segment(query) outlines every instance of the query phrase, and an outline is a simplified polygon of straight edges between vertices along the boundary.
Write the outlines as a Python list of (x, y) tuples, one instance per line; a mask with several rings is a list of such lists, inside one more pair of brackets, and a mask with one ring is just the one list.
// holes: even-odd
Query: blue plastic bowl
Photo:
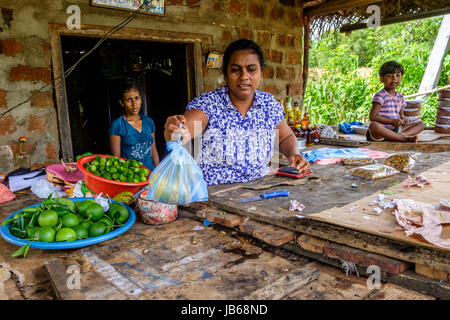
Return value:
[[(116, 202), (126, 207), (129, 212), (129, 217), (124, 225), (106, 234), (86, 239), (64, 242), (45, 242), (33, 241), (30, 246), (31, 248), (42, 249), (70, 249), (84, 247), (99, 243), (113, 238), (125, 232), (133, 226), (136, 220), (135, 212), (128, 206), (120, 202)], [(19, 246), (25, 246), (30, 240), (24, 240), (16, 237), (9, 232), (9, 224), (5, 226), (1, 226), (0, 230), (0, 234), (6, 241)], [(68, 198), (74, 202), (83, 201), (87, 199), (95, 199), (93, 198)], [(5, 219), (5, 220), (13, 218), (16, 214), (24, 209), (23, 207), (22, 209), (15, 212)], [(31, 208), (41, 205), (39, 203), (26, 207), (27, 208)]]

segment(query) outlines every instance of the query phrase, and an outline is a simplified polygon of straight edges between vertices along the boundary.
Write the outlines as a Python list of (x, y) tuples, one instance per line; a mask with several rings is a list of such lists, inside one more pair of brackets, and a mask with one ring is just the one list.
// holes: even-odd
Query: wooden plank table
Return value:
[[(322, 166), (312, 165), (312, 176), (299, 180), (297, 186), (287, 185), (288, 178), (277, 176), (267, 176), (257, 181), (244, 184), (214, 186), (210, 187), (210, 206), (256, 220), (350, 246), (401, 260), (424, 265), (450, 273), (450, 252), (420, 239), (405, 236), (403, 232), (397, 230), (393, 215), (387, 212), (380, 216), (369, 214), (374, 210), (367, 205), (381, 191), (387, 189), (402, 192), (394, 196), (437, 203), (440, 198), (450, 199), (450, 156), (448, 152), (423, 154), (417, 161), (411, 174), (423, 173), (433, 179), (433, 184), (422, 189), (418, 188), (406, 190), (400, 185), (392, 187), (394, 183), (401, 182), (408, 177), (407, 172), (376, 181), (353, 180), (342, 177), (348, 168), (338, 164)], [(239, 199), (281, 189), (290, 190), (289, 198), (277, 198), (247, 203), (237, 203)], [(290, 200), (296, 199), (307, 207), (300, 215), (307, 218), (299, 218), (296, 212), (289, 211)], [(442, 238), (450, 237), (449, 226), (445, 226)], [(350, 214), (350, 208), (358, 204), (358, 210)], [(352, 183), (356, 183), (358, 187), (353, 189)], [(267, 186), (263, 191), (260, 186)], [(393, 196), (385, 196), (393, 200)]]
[[(102, 243), (75, 250), (50, 250), (30, 249), (27, 258), (13, 258), (9, 255), (18, 248), (0, 239), (0, 299), (39, 299), (90, 300), (104, 299), (121, 300), (195, 299), (216, 300), (247, 299), (370, 299), (382, 290), (387, 291), (390, 299), (434, 299), (433, 297), (403, 288), (389, 289), (391, 285), (384, 284), (380, 290), (370, 289), (365, 283), (365, 279), (345, 274), (344, 270), (330, 267), (302, 256), (280, 249), (276, 251), (260, 246), (253, 239), (239, 235), (230, 229), (226, 232), (215, 226), (206, 227), (193, 218), (190, 213), (180, 210), (180, 217), (174, 223), (158, 226), (148, 226), (139, 221), (126, 233)], [(0, 219), (23, 206), (40, 201), (33, 195), (20, 195), (17, 199), (0, 207)], [(78, 288), (72, 276), (80, 275)]]
[[(346, 276), (336, 259), (317, 257), (300, 247), (290, 233), (284, 233), (274, 240), (264, 233), (261, 238), (280, 246), (275, 250), (239, 233), (240, 227), (250, 216), (253, 221), (270, 224), (270, 231), (275, 226), (341, 244), (442, 270), (448, 267), (448, 252), (425, 245), (410, 243), (403, 240), (363, 231), (354, 226), (336, 224), (319, 215), (333, 208), (344, 208), (353, 202), (360, 201), (405, 179), (407, 174), (402, 174), (375, 182), (357, 181), (358, 188), (351, 188), (353, 181), (341, 178), (347, 168), (340, 165), (322, 166), (313, 165), (313, 174), (308, 178), (293, 180), (278, 176), (268, 176), (250, 183), (210, 187), (210, 212), (199, 211), (198, 219), (208, 218), (229, 227), (227, 232), (219, 229), (217, 225), (199, 230), (193, 228), (202, 224), (191, 214), (180, 209), (180, 218), (173, 223), (161, 226), (148, 226), (139, 221), (126, 233), (103, 243), (76, 250), (45, 250), (31, 249), (26, 259), (9, 257), (18, 248), (0, 239), (0, 298), (11, 299), (190, 299), (379, 299), (431, 299), (426, 295), (384, 283), (382, 291), (369, 290), (365, 284), (366, 279), (352, 275)], [(257, 203), (237, 204), (237, 199), (279, 189), (289, 189), (293, 198), (305, 203), (308, 219), (300, 219), (288, 211), (289, 203), (284, 199), (271, 199)], [(23, 207), (42, 201), (28, 191), (26, 195), (18, 194), (16, 200), (0, 205), (0, 221)], [(450, 152), (424, 154), (417, 162), (414, 174), (440, 166), (450, 160)], [(81, 272), (81, 289), (68, 290), (67, 283), (71, 274), (66, 273), (70, 266), (77, 266)], [(402, 282), (411, 275), (408, 270), (400, 274)], [(339, 268), (333, 268), (310, 259), (332, 264)], [(223, 215), (220, 210), (235, 213)], [(288, 239), (288, 243), (282, 245), (282, 238)], [(289, 254), (297, 249), (300, 254)], [(430, 282), (423, 277), (423, 284)], [(320, 249), (320, 241), (314, 244)]]

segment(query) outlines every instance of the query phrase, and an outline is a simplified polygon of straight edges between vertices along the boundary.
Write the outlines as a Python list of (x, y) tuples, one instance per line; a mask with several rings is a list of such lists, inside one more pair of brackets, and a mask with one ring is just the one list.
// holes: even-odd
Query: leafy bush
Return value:
[[(340, 123), (354, 121), (368, 122), (371, 105), (371, 100), (374, 94), (383, 88), (378, 75), (378, 71), (382, 63), (389, 60), (395, 60), (403, 65), (405, 72), (399, 91), (406, 95), (417, 93), (427, 65), (428, 59), (443, 17), (435, 17), (426, 19), (395, 24), (378, 28), (373, 28), (355, 31), (348, 36), (337, 32), (330, 32), (313, 42), (310, 52), (310, 67), (319, 67), (329, 70), (323, 75), (309, 78), (305, 94), (304, 105), (309, 106), (312, 121), (320, 123), (336, 125)], [(437, 105), (437, 92), (427, 98), (422, 106), (422, 120), (428, 125), (434, 125)], [(450, 53), (444, 61), (438, 86), (443, 86), (448, 83), (450, 75)], [(366, 78), (359, 76), (357, 70), (362, 66), (373, 68), (372, 74)]]

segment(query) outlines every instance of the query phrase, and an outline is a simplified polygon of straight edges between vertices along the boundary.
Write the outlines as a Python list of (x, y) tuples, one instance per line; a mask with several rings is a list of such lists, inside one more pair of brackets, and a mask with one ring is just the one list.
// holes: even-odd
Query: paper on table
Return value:
[[(35, 171), (30, 173), (18, 176), (10, 176), (8, 179), (9, 185), (9, 189), (13, 192), (15, 192), (29, 187), (35, 183), (36, 182), (42, 179), (46, 179), (46, 175), (41, 175), (36, 177), (35, 176), (39, 173)], [(26, 179), (26, 178), (35, 177), (30, 179)]]

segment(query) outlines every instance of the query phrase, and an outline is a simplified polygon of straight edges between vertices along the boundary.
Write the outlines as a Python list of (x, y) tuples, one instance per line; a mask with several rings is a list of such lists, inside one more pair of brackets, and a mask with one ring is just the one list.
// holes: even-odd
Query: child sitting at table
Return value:
[(404, 72), (402, 65), (395, 61), (388, 61), (383, 64), (379, 71), (380, 80), (384, 84), (384, 88), (373, 96), (372, 103), (372, 108), (370, 112), (370, 117), (371, 123), (366, 135), (368, 141), (382, 141), (384, 140), (402, 142), (417, 142), (417, 135), (424, 130), (424, 123), (419, 120), (410, 123), (403, 115), (403, 109), (406, 105), (403, 95), (395, 90), (401, 83)]

